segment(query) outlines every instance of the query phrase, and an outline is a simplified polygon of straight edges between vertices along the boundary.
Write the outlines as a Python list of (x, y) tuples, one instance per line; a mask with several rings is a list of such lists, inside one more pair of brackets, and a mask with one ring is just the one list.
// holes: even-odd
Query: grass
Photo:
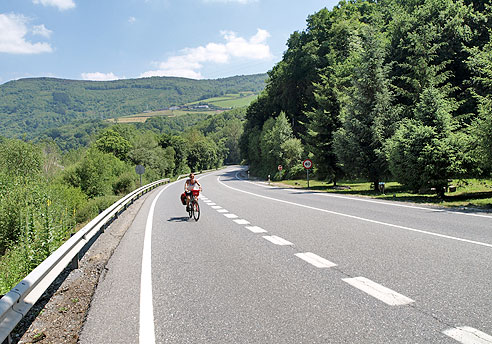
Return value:
[(197, 111), (189, 110), (163, 110), (157, 111), (135, 114), (133, 115), (129, 115), (113, 119), (108, 119), (108, 121), (116, 123), (130, 123), (145, 122), (149, 118), (158, 116), (167, 117), (174, 117), (192, 113), (207, 115), (213, 114), (217, 114), (223, 112), (223, 110), (201, 110)]
[(207, 104), (212, 105), (219, 107), (226, 108), (235, 108), (247, 106), (254, 100), (259, 96), (250, 92), (244, 92), (240, 94), (227, 94), (223, 96), (219, 97), (210, 98), (190, 103), (186, 104), (187, 105)]
[[(363, 181), (341, 181), (337, 183), (337, 188), (333, 188), (333, 183), (329, 183), (315, 180), (310, 180), (310, 189), (325, 192), (351, 195), (355, 195), (380, 199), (392, 200), (416, 203), (433, 204), (448, 207), (473, 207), (492, 210), (492, 180), (488, 179), (466, 179), (464, 180), (454, 181), (456, 188), (456, 192), (449, 192), (445, 194), (444, 200), (438, 198), (435, 193), (417, 194), (411, 192), (403, 186), (395, 182), (387, 182), (385, 185), (385, 195), (371, 189), (371, 183)], [(303, 188), (307, 188), (307, 180), (285, 180), (280, 183), (273, 183), (279, 185), (286, 184), (292, 187)]]
[(235, 108), (247, 106), (254, 100), (257, 98), (257, 95), (249, 95), (251, 96), (247, 96), (235, 99), (227, 99), (220, 101), (213, 102), (212, 104), (220, 107), (227, 108)]

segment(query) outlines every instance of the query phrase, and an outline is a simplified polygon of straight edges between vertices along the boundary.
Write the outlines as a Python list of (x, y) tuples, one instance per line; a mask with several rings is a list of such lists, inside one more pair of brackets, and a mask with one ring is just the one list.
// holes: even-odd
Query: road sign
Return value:
[(312, 165), (312, 161), (309, 159), (307, 159), (303, 161), (303, 167), (306, 169), (311, 169), (313, 164)]
[(142, 165), (137, 165), (135, 168), (136, 173), (140, 175), (144, 174), (145, 172), (145, 167)]
[(282, 165), (278, 165), (278, 171), (282, 171), (283, 168)]
[(142, 184), (142, 174), (146, 173), (145, 172), (145, 167), (142, 165), (137, 165), (135, 168), (136, 173), (140, 176), (140, 187)]

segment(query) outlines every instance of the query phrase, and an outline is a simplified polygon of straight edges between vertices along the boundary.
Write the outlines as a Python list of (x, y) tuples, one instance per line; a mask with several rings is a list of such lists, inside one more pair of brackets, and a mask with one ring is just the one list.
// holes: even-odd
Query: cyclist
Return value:
[(202, 190), (201, 184), (198, 181), (195, 177), (193, 173), (191, 173), (185, 183), (184, 188), (186, 196), (186, 210), (189, 211), (189, 204), (191, 195), (193, 190), (198, 186), (200, 191)]

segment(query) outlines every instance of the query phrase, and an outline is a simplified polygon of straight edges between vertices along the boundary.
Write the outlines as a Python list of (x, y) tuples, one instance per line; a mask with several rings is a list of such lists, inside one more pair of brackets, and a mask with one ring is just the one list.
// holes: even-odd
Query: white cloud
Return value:
[(170, 57), (165, 61), (158, 63), (158, 69), (146, 72), (140, 75), (141, 77), (160, 76), (178, 76), (197, 79), (203, 78), (200, 72), (204, 63), (213, 63), (222, 64), (231, 63), (232, 58), (240, 58), (254, 60), (270, 60), (273, 56), (269, 47), (266, 43), (267, 38), (271, 36), (266, 30), (258, 29), (256, 34), (248, 40), (237, 36), (235, 32), (227, 31), (220, 32), (226, 41), (225, 43), (209, 43), (205, 46), (201, 46), (194, 48), (187, 48), (182, 51), (183, 54)]
[(61, 11), (71, 9), (76, 7), (75, 1), (71, 0), (32, 0), (34, 4), (40, 4), (44, 6), (52, 6), (56, 7)]
[(131, 25), (132, 24), (136, 22), (136, 18), (132, 16), (132, 17), (129, 18), (128, 21)]
[[(11, 14), (0, 14), (0, 53), (21, 54), (34, 54), (52, 52), (52, 48), (50, 44), (44, 42), (42, 43), (32, 43), (26, 40), (25, 36), (30, 32), (27, 26), (29, 19), (21, 15)], [(46, 34), (51, 31), (46, 29), (43, 24), (35, 29), (33, 27), (33, 32), (37, 30)], [(40, 29), (44, 27), (44, 31)]]
[(33, 26), (32, 31), (33, 35), (37, 35), (47, 38), (51, 37), (52, 31), (48, 29), (43, 25), (39, 25), (37, 26)]
[(108, 81), (121, 79), (113, 73), (107, 73), (95, 72), (93, 73), (82, 73), (81, 75), (83, 80), (100, 81)]

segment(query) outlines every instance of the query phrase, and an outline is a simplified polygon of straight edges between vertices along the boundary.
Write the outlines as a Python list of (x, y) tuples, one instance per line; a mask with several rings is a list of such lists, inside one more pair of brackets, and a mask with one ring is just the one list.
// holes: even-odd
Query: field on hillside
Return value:
[[(167, 110), (151, 111), (120, 117), (116, 119), (110, 119), (107, 121), (114, 123), (143, 123), (149, 118), (158, 116), (167, 117), (173, 117), (191, 113), (195, 114), (212, 115), (217, 114), (232, 108), (238, 108), (247, 106), (259, 96), (251, 92), (241, 92), (243, 93), (229, 94), (219, 97), (210, 98), (199, 101), (188, 103), (176, 110)], [(201, 105), (207, 105), (214, 108), (209, 109), (196, 108)]]
[(145, 122), (148, 118), (155, 117), (175, 117), (191, 113), (196, 114), (202, 114), (204, 115), (217, 114), (222, 112), (226, 110), (214, 110), (206, 111), (202, 110), (198, 111), (188, 110), (160, 110), (162, 111), (157, 111), (141, 113), (138, 114), (125, 116), (113, 119), (109, 119), (108, 121), (114, 123), (141, 123)]
[(259, 96), (251, 92), (240, 92), (242, 93), (231, 94), (227, 94), (223, 96), (219, 97), (210, 98), (190, 103), (185, 105), (190, 106), (201, 104), (205, 104), (223, 108), (235, 108), (247, 106), (254, 100)]

